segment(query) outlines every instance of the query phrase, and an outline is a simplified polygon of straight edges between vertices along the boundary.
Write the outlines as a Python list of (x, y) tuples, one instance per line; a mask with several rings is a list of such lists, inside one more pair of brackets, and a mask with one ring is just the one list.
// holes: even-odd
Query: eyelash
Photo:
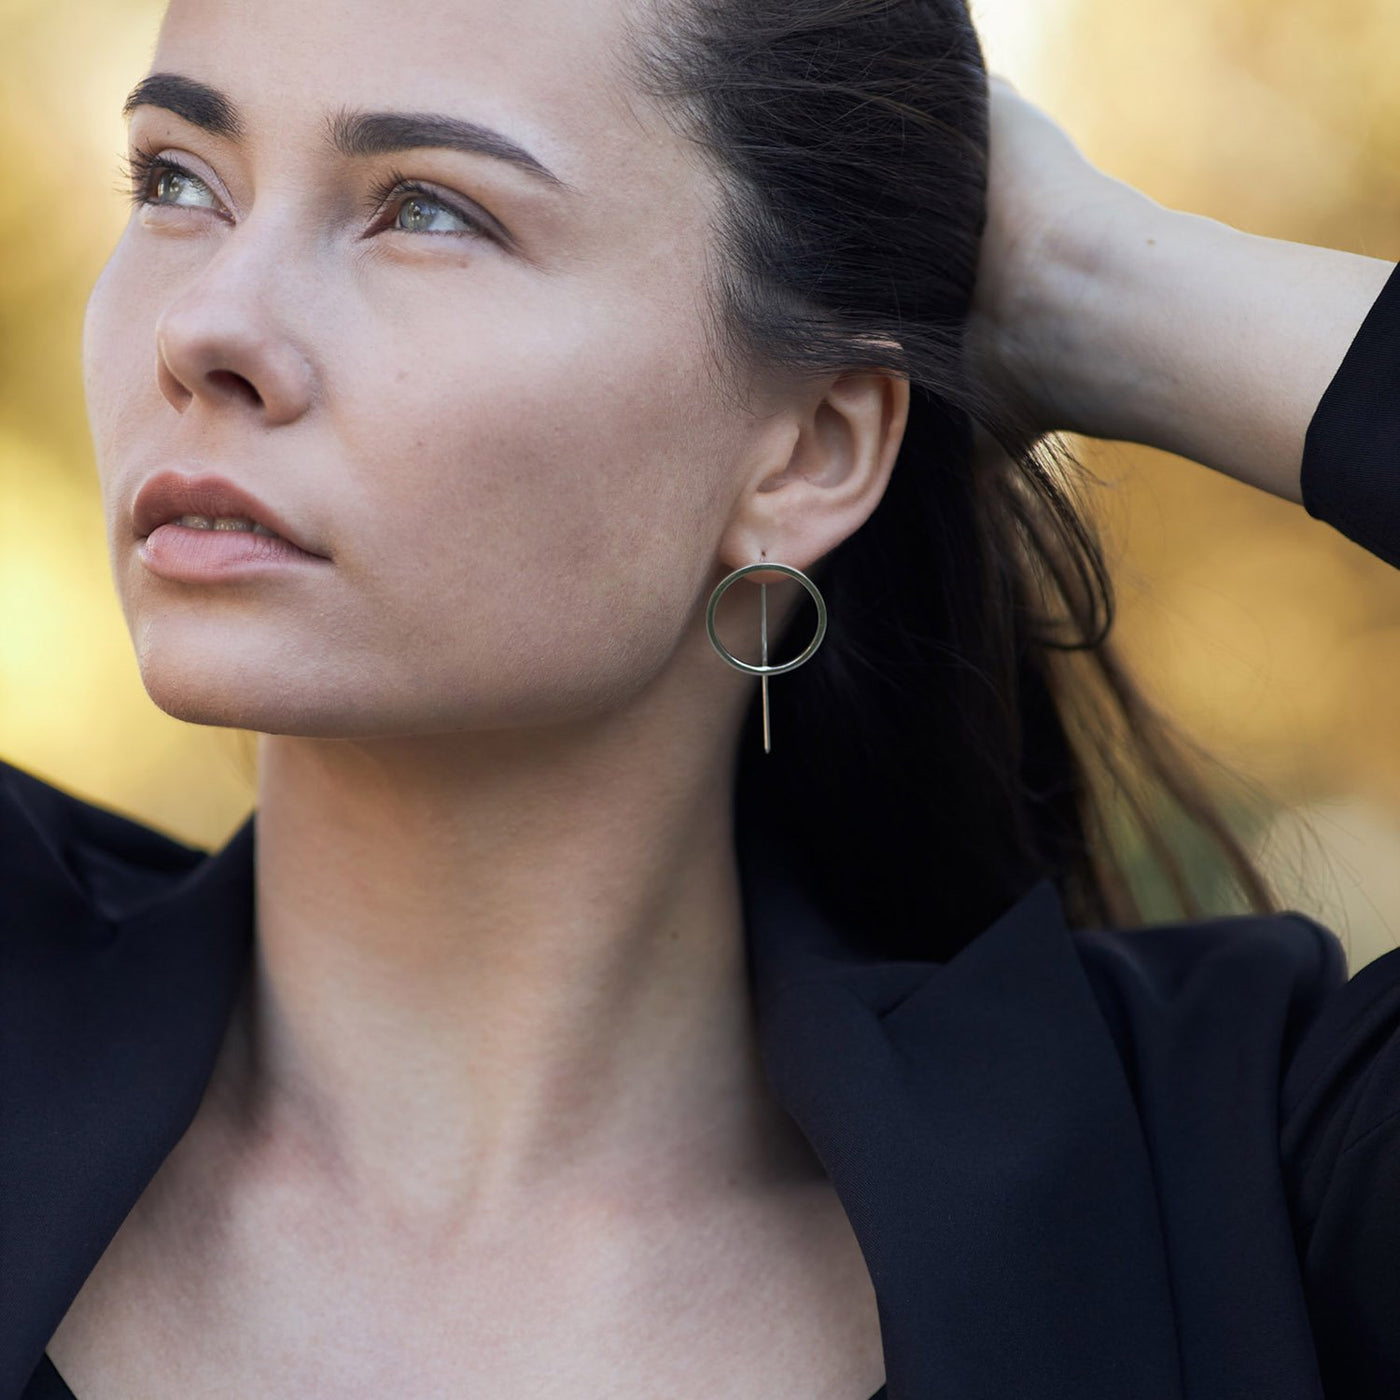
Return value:
[[(416, 195), (445, 209), (468, 225), (471, 231), (428, 234), (432, 237), (490, 238), (494, 236), (483, 221), (451, 202), (423, 183), (404, 176), (395, 168), (372, 187), (366, 200), (366, 212), (372, 214), (381, 210), (395, 194)], [(169, 171), (195, 181), (207, 189), (208, 185), (200, 176), (177, 161), (137, 147), (129, 157), (123, 157), (121, 161), (125, 182), (122, 192), (133, 206), (176, 207), (163, 205), (151, 195), (152, 176)], [(397, 232), (413, 232), (406, 229), (396, 229)]]

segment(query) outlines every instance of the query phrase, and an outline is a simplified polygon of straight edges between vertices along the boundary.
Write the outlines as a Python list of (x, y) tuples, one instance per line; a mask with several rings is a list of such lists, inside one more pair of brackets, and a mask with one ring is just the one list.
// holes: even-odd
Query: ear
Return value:
[[(887, 486), (908, 420), (910, 392), (907, 378), (883, 371), (848, 371), (799, 391), (802, 397), (775, 415), (775, 432), (763, 434), (765, 452), (742, 492), (720, 541), (719, 562), (727, 571), (765, 558), (806, 570), (860, 527), (872, 515)], [(747, 578), (755, 583), (780, 581), (784, 576), (757, 571)]]

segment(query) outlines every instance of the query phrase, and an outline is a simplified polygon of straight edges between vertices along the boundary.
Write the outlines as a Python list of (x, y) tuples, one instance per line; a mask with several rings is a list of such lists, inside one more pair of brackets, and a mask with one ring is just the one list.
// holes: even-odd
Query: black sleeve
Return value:
[[(1289, 1064), (1281, 1092), (1280, 1137), (1283, 1171), (1325, 1394), (1345, 1400), (1396, 1400), (1400, 1395), (1400, 951), (1399, 947), (1366, 964), (1328, 999)], [(1305, 510), (1392, 566), (1400, 567), (1400, 270), (1396, 265), (1315, 410), (1307, 432), (1300, 487)]]
[(1281, 1089), (1280, 1139), (1283, 1174), (1324, 1393), (1331, 1400), (1396, 1400), (1400, 1395), (1400, 951), (1397, 947), (1368, 963), (1327, 998), (1290, 1059)]
[(1400, 568), (1400, 268), (1397, 264), (1359, 329), (1343, 361), (1319, 403), (1306, 433), (1300, 488), (1304, 509), (1391, 565)]

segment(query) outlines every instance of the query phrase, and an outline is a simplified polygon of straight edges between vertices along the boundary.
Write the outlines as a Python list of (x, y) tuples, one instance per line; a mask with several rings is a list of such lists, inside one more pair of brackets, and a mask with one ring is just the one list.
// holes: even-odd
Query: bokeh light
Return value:
[[(140, 0), (0, 0), (0, 726), (0, 756), (68, 789), (206, 848), (221, 843), (246, 815), (255, 794), (251, 736), (179, 723), (156, 709), (143, 690), (109, 574), (105, 530), (82, 404), (79, 337), (85, 296), (126, 219), (117, 163), (125, 144), (119, 104), (149, 62), (162, 6)], [(1294, 506), (1179, 458), (1129, 445), (1079, 443), (1118, 585), (1120, 642), (1151, 696), (1228, 767), (1264, 787), (1273, 805), (1252, 839), (1284, 902), (1324, 920), (1344, 938), (1354, 969), (1400, 940), (1400, 720), (1391, 699), (1400, 680), (1400, 576)], [(1400, 7), (1391, 0), (1299, 0), (1284, 11), (1261, 0), (973, 0), (991, 63), (1059, 118), (1095, 162), (1162, 201), (1258, 232), (1400, 260), (1400, 89), (1389, 70), (1400, 47)]]

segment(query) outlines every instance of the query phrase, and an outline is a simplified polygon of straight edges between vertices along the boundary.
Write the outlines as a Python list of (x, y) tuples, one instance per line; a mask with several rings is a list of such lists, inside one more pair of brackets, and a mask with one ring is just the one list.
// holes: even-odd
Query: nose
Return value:
[(167, 305), (156, 323), (156, 372), (162, 396), (182, 414), (198, 403), (216, 412), (245, 411), (259, 415), (267, 426), (285, 425), (305, 414), (313, 399), (314, 380), (311, 362), (278, 314), (275, 280), (268, 252), (249, 246), (235, 252), (231, 239), (191, 282)]

